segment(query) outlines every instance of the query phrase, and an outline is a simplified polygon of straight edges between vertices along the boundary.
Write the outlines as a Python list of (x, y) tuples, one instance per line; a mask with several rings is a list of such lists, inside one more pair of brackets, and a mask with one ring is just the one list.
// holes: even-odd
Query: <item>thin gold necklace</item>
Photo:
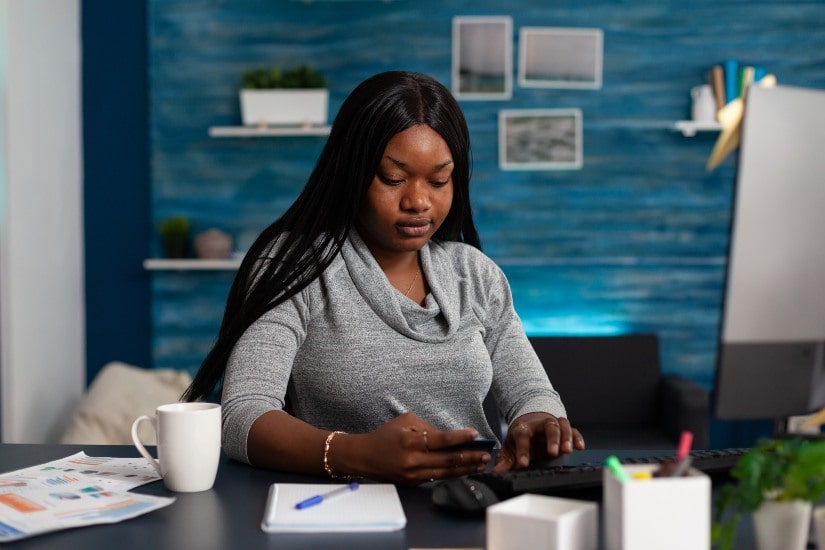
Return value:
[(417, 269), (415, 276), (410, 285), (404, 294), (406, 298), (408, 295), (416, 281), (417, 281), (420, 274), (420, 269)]

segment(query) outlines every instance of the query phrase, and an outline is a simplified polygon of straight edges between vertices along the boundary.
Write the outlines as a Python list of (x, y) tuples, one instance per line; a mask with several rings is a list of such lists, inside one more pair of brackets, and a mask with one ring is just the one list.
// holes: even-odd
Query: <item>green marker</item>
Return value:
[(614, 455), (610, 455), (610, 456), (606, 458), (605, 463), (610, 470), (619, 482), (625, 482), (630, 479), (628, 475), (623, 468), (618, 458)]

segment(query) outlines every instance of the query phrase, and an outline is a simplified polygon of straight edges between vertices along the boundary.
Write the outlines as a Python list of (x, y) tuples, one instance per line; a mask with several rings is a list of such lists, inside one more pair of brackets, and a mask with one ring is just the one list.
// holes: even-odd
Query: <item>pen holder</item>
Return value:
[(525, 494), (487, 507), (486, 515), (487, 550), (595, 550), (597, 546), (598, 508), (597, 503), (541, 495)]
[(622, 467), (631, 479), (621, 483), (607, 467), (603, 473), (603, 530), (606, 550), (698, 550), (710, 550), (711, 503), (711, 483), (709, 477), (696, 469), (688, 469), (686, 475), (679, 477), (650, 477), (646, 479), (633, 479), (634, 474), (641, 472), (652, 473), (659, 469), (659, 465), (626, 465)]

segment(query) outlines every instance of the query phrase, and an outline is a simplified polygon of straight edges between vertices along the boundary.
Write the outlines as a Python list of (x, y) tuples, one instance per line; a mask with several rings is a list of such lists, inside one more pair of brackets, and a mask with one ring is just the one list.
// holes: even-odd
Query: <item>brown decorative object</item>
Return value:
[(233, 240), (231, 236), (224, 232), (216, 228), (212, 228), (199, 233), (196, 237), (194, 242), (195, 250), (197, 257), (204, 259), (224, 259), (229, 257), (232, 251), (233, 245)]

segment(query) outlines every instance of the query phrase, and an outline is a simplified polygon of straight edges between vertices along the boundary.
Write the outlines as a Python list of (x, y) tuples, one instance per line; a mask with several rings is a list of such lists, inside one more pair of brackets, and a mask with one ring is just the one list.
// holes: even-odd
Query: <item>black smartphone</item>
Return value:
[(496, 439), (490, 438), (476, 438), (475, 440), (460, 444), (438, 449), (438, 451), (461, 451), (465, 450), (484, 451), (492, 452), (497, 443)]

